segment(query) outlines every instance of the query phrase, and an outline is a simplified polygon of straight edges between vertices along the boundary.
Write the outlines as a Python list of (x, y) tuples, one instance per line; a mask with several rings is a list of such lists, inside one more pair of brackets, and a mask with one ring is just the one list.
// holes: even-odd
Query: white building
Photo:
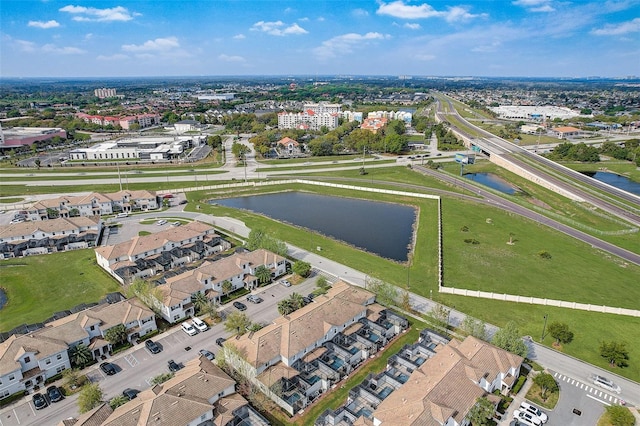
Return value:
[(130, 160), (163, 161), (176, 159), (182, 155), (186, 149), (193, 147), (196, 143), (192, 137), (185, 136), (181, 137), (164, 137), (125, 138), (115, 141), (98, 143), (86, 148), (78, 148), (70, 151), (69, 156), (71, 160), (101, 161), (110, 160)]
[(94, 90), (94, 96), (95, 96), (101, 99), (112, 97), (116, 97), (116, 89), (114, 88), (99, 88)]

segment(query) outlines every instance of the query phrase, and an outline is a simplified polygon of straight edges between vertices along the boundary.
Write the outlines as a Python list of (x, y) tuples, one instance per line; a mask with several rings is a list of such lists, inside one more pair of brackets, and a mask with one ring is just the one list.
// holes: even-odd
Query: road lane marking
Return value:
[(131, 367), (134, 367), (139, 364), (139, 362), (136, 357), (132, 354), (130, 354), (124, 357), (124, 359), (128, 362)]
[(595, 397), (591, 395), (587, 394), (586, 396), (603, 404), (609, 406), (611, 406), (612, 405), (608, 403)]

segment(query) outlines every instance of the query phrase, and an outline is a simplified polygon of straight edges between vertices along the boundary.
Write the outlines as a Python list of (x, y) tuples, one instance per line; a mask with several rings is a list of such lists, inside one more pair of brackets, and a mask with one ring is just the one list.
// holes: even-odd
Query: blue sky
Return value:
[(273, 1), (269, 0), (149, 1), (106, 1), (2, 0), (0, 7), (0, 75), (4, 77), (93, 77), (234, 75), (414, 75), (425, 76), (622, 77), (640, 74), (640, 0), (557, 1), (553, 0), (437, 0), (354, 1), (323, 0)]

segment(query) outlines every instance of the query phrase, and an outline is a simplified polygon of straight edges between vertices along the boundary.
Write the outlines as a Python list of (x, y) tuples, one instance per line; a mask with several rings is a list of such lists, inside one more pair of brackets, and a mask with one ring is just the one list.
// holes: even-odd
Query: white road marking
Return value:
[(130, 354), (124, 357), (124, 359), (128, 362), (131, 367), (134, 367), (139, 364), (139, 362), (136, 357), (132, 354)]
[(593, 396), (587, 394), (586, 396), (603, 404), (609, 406), (611, 406), (612, 405), (608, 403)]

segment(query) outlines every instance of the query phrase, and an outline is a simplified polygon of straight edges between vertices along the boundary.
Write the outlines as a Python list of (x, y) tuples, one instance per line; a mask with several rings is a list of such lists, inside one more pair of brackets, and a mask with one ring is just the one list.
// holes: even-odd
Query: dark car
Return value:
[(40, 393), (35, 393), (33, 396), (33, 402), (36, 409), (42, 409), (48, 406), (48, 403), (45, 397)]
[(180, 366), (172, 359), (168, 361), (168, 367), (171, 372), (176, 372), (180, 370)]
[(61, 401), (63, 399), (63, 395), (58, 387), (54, 385), (47, 388), (46, 392), (49, 399), (53, 403)]
[(233, 301), (233, 306), (239, 310), (241, 311), (245, 311), (247, 308), (247, 306), (241, 302), (235, 301), (234, 303)]
[(113, 375), (117, 373), (117, 371), (115, 367), (112, 363), (106, 362), (104, 362), (100, 364), (100, 368), (105, 374), (109, 375)]
[(317, 296), (313, 293), (309, 293), (306, 297), (311, 300), (312, 300)]
[(221, 347), (222, 347), (224, 343), (227, 340), (221, 337), (217, 339), (216, 340), (216, 344)]
[(150, 339), (149, 339), (145, 341), (145, 345), (148, 350), (153, 354), (158, 354), (160, 351), (161, 353), (161, 348), (155, 342)]
[(308, 297), (303, 297), (302, 299), (304, 304), (306, 305), (312, 303), (312, 299), (311, 299)]
[(199, 351), (199, 354), (205, 357), (211, 361), (212, 361), (215, 359), (215, 355), (209, 351), (204, 349), (203, 349)]
[(135, 389), (129, 388), (128, 388), (123, 391), (123, 396), (129, 400), (132, 400), (136, 398), (139, 391)]

